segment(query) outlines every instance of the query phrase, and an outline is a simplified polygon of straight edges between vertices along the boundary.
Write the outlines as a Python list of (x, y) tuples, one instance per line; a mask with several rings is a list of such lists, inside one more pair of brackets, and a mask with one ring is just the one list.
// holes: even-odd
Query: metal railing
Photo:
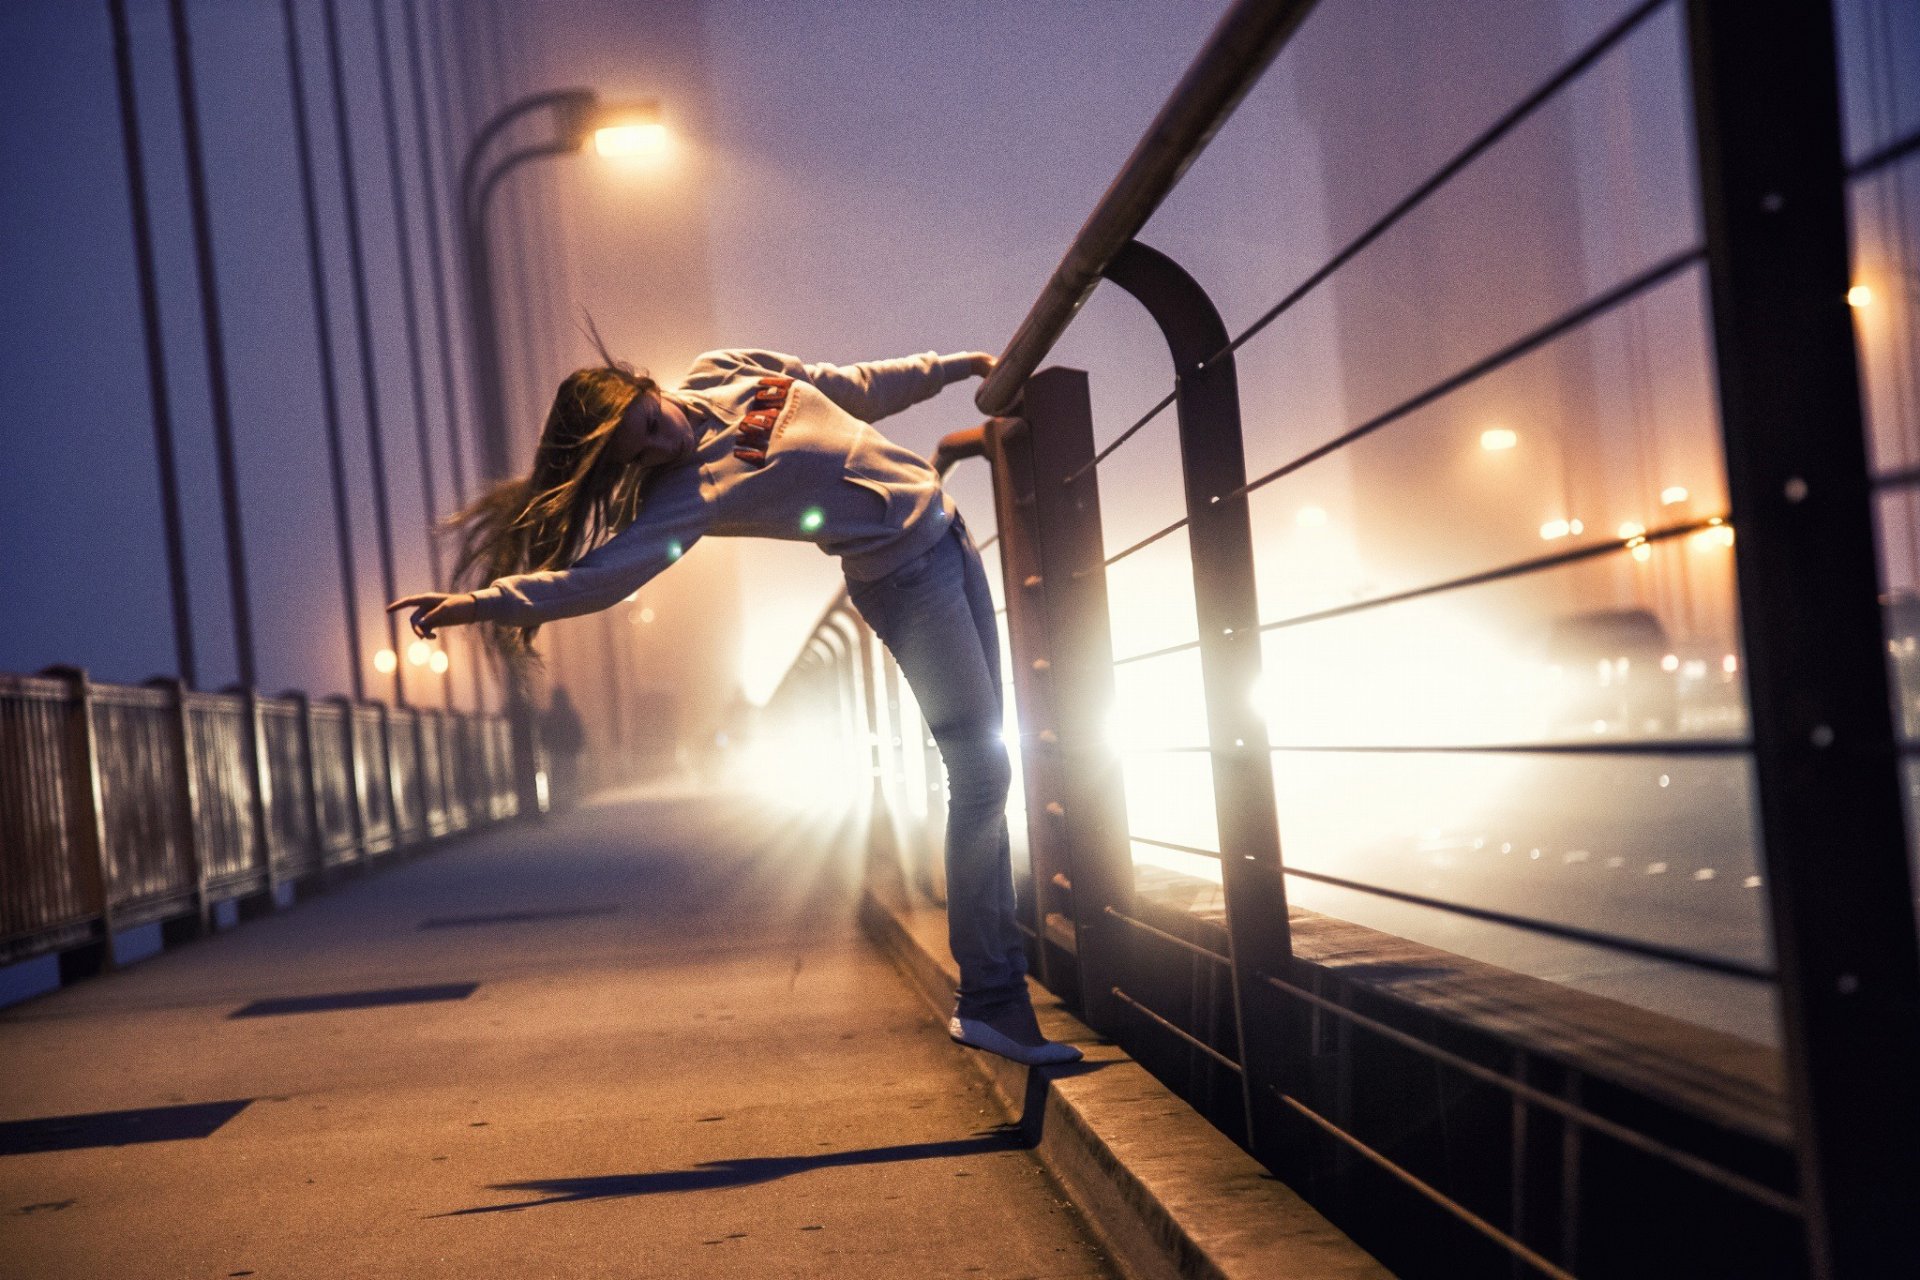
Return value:
[[(1233, 5), (1065, 255), (976, 399), (992, 420), (970, 440), (991, 462), (1030, 854), (1020, 901), (1037, 974), (1368, 1245), (1412, 1274), (1876, 1276), (1920, 1268), (1920, 1241), (1902, 1208), (1920, 1193), (1920, 973), (1887, 668), (1869, 489), (1911, 490), (1920, 465), (1868, 477), (1848, 294), (1845, 193), (1912, 155), (1913, 135), (1882, 139), (1849, 167), (1839, 153), (1833, 13), (1820, 3), (1762, 25), (1729, 0), (1646, 0), (1622, 12), (1235, 335), (1185, 269), (1135, 237), (1314, 6), (1270, 0)], [(1235, 356), (1540, 115), (1657, 28), (1681, 44), (1699, 233), (1376, 412), (1248, 477)], [(1336, 602), (1263, 613), (1250, 499), (1272, 485), (1414, 427), (1423, 412), (1682, 286), (1699, 292), (1728, 494), (1724, 506), (1618, 531), (1542, 530), (1548, 553), (1478, 561)], [(1254, 700), (1275, 640), (1340, 624), (1384, 626), (1396, 609), (1591, 566), (1650, 562), (1685, 543), (1724, 547), (1738, 622), (1726, 674), (1745, 678), (1737, 716), (1649, 735), (1327, 740), (1276, 735)], [(1724, 765), (1751, 780), (1757, 874), (1689, 881), (1762, 897), (1771, 954), (1735, 954), (1688, 936), (1640, 936), (1539, 901), (1490, 905), (1285, 861), (1275, 776), (1325, 758), (1408, 761), (1459, 759)], [(1766, 991), (1779, 1009), (1778, 1053), (1289, 905), (1304, 883)], [(1219, 838), (1213, 848), (1135, 830), (1108, 721), (1118, 672), (1181, 655), (1197, 656), (1207, 741), (1142, 749), (1207, 761)], [(1174, 358), (1175, 385), (1099, 449), (1086, 374), (1040, 365), (1102, 280), (1121, 286), (1155, 318)], [(838, 601), (775, 699), (793, 713), (828, 711), (885, 805), (894, 668)], [(1196, 609), (1191, 639), (1115, 658), (1107, 571), (1184, 532)], [(1173, 408), (1184, 515), (1109, 554), (1099, 500), (1102, 466)], [(1144, 872), (1131, 851), (1144, 844), (1217, 862), (1218, 888)]]
[(136, 687), (94, 683), (82, 671), (57, 670), (38, 676), (0, 676), (0, 964), (57, 951), (76, 974), (111, 962), (111, 937), (121, 930), (158, 922), (203, 931), (221, 902), (270, 902), (277, 890), (444, 836), (514, 816), (518, 808), (506, 720), (494, 716), (240, 692), (206, 693), (167, 679)]

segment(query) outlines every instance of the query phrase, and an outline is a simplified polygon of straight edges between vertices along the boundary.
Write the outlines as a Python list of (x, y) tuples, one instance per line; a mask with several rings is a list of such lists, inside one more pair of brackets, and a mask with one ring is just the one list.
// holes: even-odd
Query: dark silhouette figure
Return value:
[(555, 813), (572, 808), (580, 799), (580, 759), (586, 742), (583, 723), (565, 688), (556, 688), (541, 723), (542, 745), (548, 760), (550, 807)]

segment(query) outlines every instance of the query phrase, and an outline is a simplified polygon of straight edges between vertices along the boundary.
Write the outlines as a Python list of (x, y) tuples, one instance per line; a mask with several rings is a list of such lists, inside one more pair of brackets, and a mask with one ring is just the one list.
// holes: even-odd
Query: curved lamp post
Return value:
[[(643, 155), (659, 149), (666, 136), (657, 102), (603, 106), (594, 90), (577, 88), (536, 93), (510, 104), (488, 120), (468, 147), (460, 173), (461, 224), (468, 291), (468, 323), (472, 345), (475, 407), (479, 422), (482, 466), (489, 481), (507, 476), (512, 462), (503, 404), (499, 324), (495, 304), (486, 220), (488, 201), (510, 173), (534, 159), (582, 151), (590, 142), (601, 156)], [(518, 146), (489, 165), (484, 165), (490, 145), (515, 121), (543, 111), (552, 117), (555, 132), (547, 141)]]
[[(665, 134), (657, 103), (604, 107), (593, 90), (576, 88), (535, 94), (516, 101), (492, 116), (475, 136), (463, 159), (460, 176), (460, 214), (472, 356), (473, 393), (479, 426), (481, 463), (487, 481), (499, 481), (511, 472), (511, 451), (504, 411), (499, 322), (495, 302), (486, 219), (488, 203), (504, 178), (534, 159), (583, 150), (590, 141), (601, 156), (633, 156), (659, 150)], [(532, 814), (546, 810), (537, 760), (538, 738), (533, 713), (522, 680), (509, 676), (506, 693), (521, 813)], [(553, 118), (554, 134), (546, 141), (519, 146), (488, 164), (490, 145), (516, 120), (544, 111)]]

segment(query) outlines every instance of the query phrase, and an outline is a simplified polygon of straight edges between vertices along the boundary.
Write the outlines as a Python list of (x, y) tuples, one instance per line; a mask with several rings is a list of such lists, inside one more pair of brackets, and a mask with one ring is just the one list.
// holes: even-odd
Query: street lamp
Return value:
[[(668, 140), (657, 102), (603, 105), (593, 90), (576, 88), (529, 95), (506, 107), (487, 121), (469, 146), (461, 168), (462, 233), (468, 291), (468, 325), (472, 338), (474, 391), (483, 464), (488, 480), (498, 480), (509, 474), (511, 463), (508, 433), (504, 414), (499, 327), (493, 291), (491, 254), (486, 229), (487, 205), (504, 177), (534, 159), (583, 151), (590, 144), (602, 156), (643, 156), (660, 154)], [(549, 140), (517, 147), (483, 170), (488, 146), (513, 122), (542, 111), (549, 113), (556, 128)]]
[[(469, 145), (460, 170), (461, 225), (468, 291), (468, 326), (472, 342), (474, 396), (485, 479), (496, 482), (510, 474), (511, 454), (505, 415), (498, 315), (496, 311), (486, 219), (488, 201), (507, 175), (534, 159), (582, 151), (590, 141), (601, 156), (657, 155), (668, 141), (657, 102), (602, 106), (595, 91), (577, 88), (534, 94), (509, 105), (488, 120)], [(521, 812), (537, 814), (545, 811), (544, 777), (537, 768), (537, 730), (523, 681), (510, 674), (506, 690)], [(542, 111), (549, 113), (555, 128), (549, 140), (517, 147), (482, 169), (489, 147), (513, 122)]]

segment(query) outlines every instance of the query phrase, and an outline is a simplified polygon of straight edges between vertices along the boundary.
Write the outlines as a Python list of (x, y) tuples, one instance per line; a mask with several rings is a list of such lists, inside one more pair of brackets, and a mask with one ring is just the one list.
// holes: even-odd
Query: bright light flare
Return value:
[(384, 674), (393, 674), (398, 668), (398, 658), (393, 650), (383, 648), (375, 653), (373, 657), (373, 664), (377, 672)]
[(1480, 446), (1484, 451), (1493, 452), (1511, 450), (1517, 446), (1517, 433), (1511, 429), (1501, 428), (1492, 428), (1482, 432), (1480, 439)]
[(1855, 309), (1862, 309), (1872, 305), (1874, 298), (1873, 292), (1869, 286), (1864, 284), (1858, 284), (1851, 287), (1846, 294), (1846, 300), (1849, 306)]
[(433, 651), (431, 646), (424, 639), (415, 639), (409, 643), (406, 649), (406, 657), (409, 664), (416, 666), (424, 666), (429, 662)]
[(430, 670), (435, 674), (444, 674), (448, 671), (450, 664), (449, 656), (443, 651), (436, 650), (431, 655), (429, 662)]
[(1671, 486), (1661, 490), (1660, 499), (1663, 505), (1675, 505), (1686, 502), (1690, 495), (1689, 490), (1682, 486)]
[(665, 156), (671, 141), (666, 125), (659, 122), (643, 122), (607, 126), (593, 131), (593, 143), (596, 153), (603, 157), (653, 159)]

